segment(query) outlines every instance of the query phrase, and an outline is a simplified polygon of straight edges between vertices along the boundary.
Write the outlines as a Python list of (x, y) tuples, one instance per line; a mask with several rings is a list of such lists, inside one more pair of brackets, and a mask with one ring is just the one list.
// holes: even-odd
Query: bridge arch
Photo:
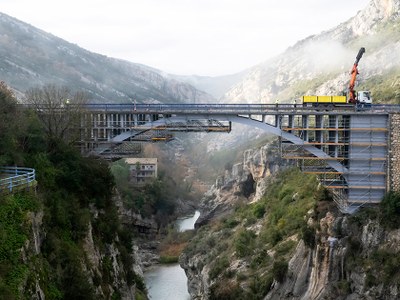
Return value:
[[(232, 115), (220, 115), (216, 114), (210, 115), (196, 115), (174, 116), (167, 118), (163, 118), (155, 121), (147, 122), (141, 126), (146, 127), (150, 127), (154, 129), (159, 126), (175, 122), (183, 122), (197, 120), (202, 120), (211, 119), (221, 121), (228, 121), (258, 128), (266, 132), (282, 138), (296, 145), (301, 145), (305, 150), (319, 158), (324, 159), (330, 158), (329, 155), (320, 149), (310, 145), (305, 144), (302, 139), (292, 134), (287, 132), (276, 126), (257, 120), (242, 116)], [(111, 139), (112, 142), (121, 142), (143, 132), (144, 131), (140, 131), (140, 127), (138, 127), (138, 131), (127, 131), (120, 134)], [(337, 161), (327, 160), (328, 165), (339, 172), (348, 172), (347, 168)]]

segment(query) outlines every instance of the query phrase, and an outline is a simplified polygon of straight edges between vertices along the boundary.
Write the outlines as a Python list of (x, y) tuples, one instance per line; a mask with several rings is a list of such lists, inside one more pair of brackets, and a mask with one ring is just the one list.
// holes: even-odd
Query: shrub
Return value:
[(281, 257), (285, 255), (290, 253), (295, 247), (297, 243), (296, 242), (292, 240), (289, 240), (281, 243), (277, 246), (275, 248), (276, 253), (275, 254), (276, 257)]
[(263, 299), (264, 297), (270, 289), (271, 286), (273, 282), (273, 277), (269, 275), (267, 275), (262, 277), (256, 276), (254, 276), (250, 282), (249, 288), (251, 293), (248, 298), (253, 299)]
[(265, 205), (264, 204), (259, 202), (260, 203), (255, 204), (253, 207), (252, 211), (254, 215), (257, 219), (259, 219), (263, 217), (266, 211), (265, 209)]
[(301, 237), (303, 240), (306, 246), (307, 246), (312, 249), (315, 247), (315, 229), (306, 225), (302, 227), (301, 233)]
[(233, 218), (229, 218), (224, 220), (223, 221), (223, 225), (226, 229), (227, 228), (231, 229), (237, 226), (240, 222)]
[(238, 233), (234, 242), (235, 249), (236, 251), (236, 255), (239, 257), (244, 257), (251, 254), (253, 251), (255, 243), (255, 238), (256, 236), (254, 232), (250, 230), (243, 229), (238, 232)]
[(276, 226), (271, 226), (267, 231), (263, 232), (263, 241), (264, 239), (266, 243), (270, 243), (273, 247), (274, 246), (282, 240), (283, 236), (282, 232), (278, 230)]
[(390, 193), (386, 194), (382, 201), (380, 205), (381, 211), (381, 224), (391, 229), (396, 229), (400, 227), (400, 193), (398, 192), (388, 192)]
[(218, 277), (218, 275), (225, 271), (229, 266), (229, 262), (227, 257), (226, 256), (222, 256), (215, 261), (211, 268), (209, 273), (210, 279), (214, 279)]
[(177, 256), (166, 256), (162, 255), (161, 257), (160, 255), (160, 263), (163, 264), (170, 264), (177, 263), (179, 261), (179, 257)]
[(220, 300), (222, 299), (227, 300), (231, 300), (244, 299), (243, 291), (240, 287), (238, 283), (232, 280), (226, 281), (219, 281), (210, 287), (210, 300)]
[(275, 280), (281, 283), (282, 283), (284, 279), (288, 269), (288, 264), (286, 261), (282, 260), (278, 260), (274, 262), (272, 269), (272, 274)]
[(266, 248), (261, 250), (258, 250), (258, 253), (252, 257), (252, 262), (251, 260), (250, 267), (255, 270), (256, 270), (267, 265), (270, 262), (271, 258), (267, 252)]

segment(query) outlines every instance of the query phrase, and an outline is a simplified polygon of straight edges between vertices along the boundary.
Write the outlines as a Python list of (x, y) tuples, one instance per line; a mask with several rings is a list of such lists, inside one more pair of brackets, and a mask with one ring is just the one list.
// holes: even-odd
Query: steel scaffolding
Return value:
[[(387, 116), (361, 115), (323, 115), (288, 115), (284, 121), (282, 129), (304, 139), (304, 145), (298, 145), (282, 142), (282, 158), (297, 160), (299, 166), (303, 172), (316, 175), (324, 186), (332, 191), (333, 197), (341, 210), (350, 213), (362, 206), (380, 202), (386, 190), (387, 141), (388, 123)], [(328, 155), (324, 157), (316, 157), (305, 150), (306, 145), (311, 145), (322, 150)], [(339, 162), (343, 169), (332, 168), (328, 162), (333, 160)]]

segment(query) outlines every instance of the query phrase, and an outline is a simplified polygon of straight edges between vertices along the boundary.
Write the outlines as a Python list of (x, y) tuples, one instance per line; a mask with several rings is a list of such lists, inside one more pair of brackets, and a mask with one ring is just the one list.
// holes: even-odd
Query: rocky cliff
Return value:
[(231, 171), (218, 178), (215, 184), (202, 200), (201, 207), (202, 216), (197, 223), (197, 233), (180, 257), (180, 263), (188, 276), (188, 289), (193, 299), (309, 299), (396, 299), (400, 297), (399, 285), (400, 272), (398, 268), (400, 261), (400, 226), (387, 226), (397, 222), (399, 211), (395, 209), (400, 197), (396, 198), (387, 206), (365, 209), (351, 216), (341, 214), (336, 208), (327, 191), (320, 186), (313, 176), (306, 175), (288, 166), (285, 171), (278, 169), (285, 163), (276, 159), (275, 152), (266, 146), (256, 150), (245, 151), (243, 162), (234, 165)]
[(257, 201), (263, 196), (266, 187), (266, 183), (265, 179), (272, 174), (274, 174), (281, 168), (289, 163), (281, 161), (276, 143), (271, 143), (257, 149), (249, 149), (244, 152), (243, 161), (233, 165), (231, 170), (226, 170), (225, 173), (217, 178), (215, 183), (205, 194), (200, 203), (199, 209), (201, 214), (195, 225), (197, 227), (206, 224), (210, 220), (216, 218), (220, 218), (225, 215), (231, 213), (233, 209), (238, 203), (243, 202), (247, 203)]
[[(388, 256), (399, 254), (400, 230), (387, 230), (376, 220), (366, 219), (361, 225), (354, 222), (355, 217), (341, 216), (335, 216), (331, 213), (327, 213), (325, 217), (319, 221), (314, 248), (308, 248), (301, 240), (297, 245), (296, 251), (289, 262), (287, 275), (282, 282), (275, 281), (265, 299), (372, 299), (398, 299), (400, 295), (398, 288), (398, 280), (387, 276), (396, 276), (397, 270), (389, 271), (385, 268), (396, 268)], [(374, 264), (379, 269), (373, 270)]]
[[(121, 253), (122, 249), (118, 246), (121, 242), (121, 237), (115, 236), (111, 243), (100, 244), (95, 239), (93, 232), (93, 224), (89, 222), (86, 235), (82, 242), (82, 246), (86, 259), (81, 261), (82, 268), (86, 275), (86, 279), (94, 289), (95, 294), (98, 299), (108, 299), (117, 295), (120, 299), (131, 300), (136, 299), (142, 292), (144, 288), (141, 277), (143, 277), (143, 260), (145, 257), (141, 254), (137, 245), (133, 246), (130, 253)], [(28, 214), (31, 226), (31, 237), (26, 241), (22, 251), (25, 262), (28, 266), (30, 260), (41, 256), (41, 249), (47, 234), (43, 227), (43, 211)], [(24, 288), (30, 289), (30, 292), (25, 291), (24, 294), (31, 294), (31, 299), (35, 299), (42, 300), (47, 299), (43, 290), (49, 288), (43, 285), (42, 279), (43, 273), (38, 270), (42, 268), (37, 262), (33, 269), (37, 269), (35, 275), (36, 279), (34, 285), (30, 284)], [(143, 220), (139, 221), (131, 218), (131, 224), (125, 219), (125, 224), (130, 226), (134, 230), (146, 226), (150, 231), (153, 225), (150, 220)], [(120, 209), (121, 217), (125, 216), (127, 212)], [(98, 211), (93, 208), (92, 214), (98, 215)], [(126, 255), (131, 257), (131, 261), (126, 259)]]
[[(242, 161), (233, 165), (231, 170), (226, 170), (225, 173), (217, 178), (215, 183), (201, 200), (199, 208), (201, 214), (195, 225), (198, 230), (196, 237), (200, 241), (192, 243), (189, 248), (193, 247), (197, 250), (184, 251), (180, 258), (180, 264), (185, 270), (188, 280), (188, 289), (192, 299), (209, 299), (207, 295), (212, 284), (209, 273), (211, 272), (212, 267), (210, 263), (210, 254), (207, 248), (216, 246), (216, 241), (220, 241), (226, 238), (219, 233), (215, 233), (203, 230), (205, 225), (214, 223), (218, 220), (224, 220), (230, 217), (238, 205), (258, 202), (263, 195), (268, 184), (268, 178), (274, 175), (280, 170), (289, 165), (287, 161), (282, 161), (275, 143), (270, 143), (257, 149), (249, 149), (244, 152)], [(245, 265), (238, 260), (232, 270), (239, 269)]]

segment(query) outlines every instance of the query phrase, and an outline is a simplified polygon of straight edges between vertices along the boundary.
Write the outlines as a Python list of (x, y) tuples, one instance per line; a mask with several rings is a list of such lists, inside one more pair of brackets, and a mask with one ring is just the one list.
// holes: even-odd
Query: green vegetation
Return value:
[[(303, 174), (298, 169), (292, 168), (282, 172), (271, 181), (263, 199), (256, 203), (237, 205), (235, 213), (215, 223), (200, 228), (185, 250), (188, 256), (201, 255), (205, 258), (202, 260), (210, 266), (209, 274), (212, 284), (210, 288), (210, 299), (263, 299), (269, 290), (273, 280), (281, 282), (285, 279), (287, 271), (289, 258), (293, 254), (299, 238), (307, 238), (307, 244), (313, 244), (315, 236), (314, 229), (304, 230), (308, 227), (304, 218), (308, 211), (316, 206), (316, 199), (325, 200), (320, 198), (326, 193), (318, 190), (318, 183), (315, 177)], [(236, 274), (236, 268), (230, 268), (238, 259), (243, 261), (242, 265), (249, 265)], [(247, 284), (239, 284), (245, 280)]]
[(135, 212), (140, 214), (144, 217), (150, 217), (155, 215), (159, 227), (165, 227), (173, 217), (176, 205), (176, 200), (185, 195), (189, 197), (184, 191), (180, 189), (178, 183), (171, 178), (166, 176), (161, 171), (159, 178), (143, 186), (138, 186), (129, 181), (129, 166), (123, 159), (112, 164), (111, 171), (116, 180), (116, 185), (126, 208), (131, 209)]
[[(300, 237), (308, 248), (314, 249), (321, 233), (318, 220), (335, 207), (327, 190), (320, 187), (315, 177), (303, 174), (298, 169), (288, 169), (272, 179), (262, 200), (256, 203), (238, 205), (233, 214), (200, 228), (185, 250), (188, 256), (201, 255), (201, 260), (209, 267), (210, 289), (210, 299), (263, 299), (270, 289), (273, 281), (284, 282), (288, 275), (288, 263), (294, 252)], [(391, 237), (390, 241), (379, 232), (384, 229), (397, 231), (400, 227), (400, 193), (392, 193), (386, 195), (379, 207), (362, 209), (347, 219), (345, 232), (339, 225), (334, 229), (338, 237), (343, 237), (342, 241), (346, 248), (343, 277), (331, 285), (333, 293), (338, 296), (349, 295), (354, 284), (349, 274), (364, 272), (366, 289), (382, 285), (386, 288), (400, 285), (400, 272), (398, 268), (400, 261), (397, 248)], [(378, 235), (377, 238), (384, 238), (383, 244), (365, 246), (361, 237), (365, 237), (365, 230)], [(314, 219), (314, 227), (306, 223), (306, 215)], [(313, 213), (308, 215), (311, 208)], [(196, 267), (202, 269), (201, 265)]]
[(177, 263), (179, 259), (179, 257), (191, 238), (193, 238), (195, 231), (193, 230), (188, 230), (183, 232), (179, 232), (175, 226), (168, 226), (167, 233), (162, 240), (159, 247), (160, 259), (160, 263), (164, 264)]
[[(32, 299), (38, 281), (47, 299), (98, 299), (95, 290), (97, 286), (101, 286), (107, 298), (118, 299), (118, 293), (113, 293), (107, 288), (107, 284), (114, 285), (114, 270), (107, 255), (103, 258), (101, 270), (103, 282), (96, 273), (91, 280), (90, 264), (83, 249), (84, 240), (88, 234), (89, 224), (93, 227), (92, 233), (96, 246), (105, 254), (109, 243), (114, 243), (120, 254), (118, 258), (125, 269), (123, 273), (128, 284), (135, 285), (145, 293), (145, 287), (140, 276), (136, 275), (131, 268), (133, 261), (131, 254), (132, 244), (132, 234), (120, 224), (115, 206), (112, 200), (114, 185), (114, 179), (106, 162), (82, 157), (76, 149), (65, 141), (51, 135), (42, 126), (34, 112), (20, 109), (11, 91), (2, 83), (0, 87), (0, 164), (27, 166), (35, 168), (38, 183), (37, 194), (22, 193), (6, 196), (0, 196), (0, 299)], [(35, 217), (34, 213), (43, 214), (40, 232), (46, 233), (37, 238), (41, 240), (39, 254), (34, 250), (32, 223)]]
[(34, 271), (28, 266), (33, 266), (33, 260), (29, 260), (25, 263), (21, 256), (21, 249), (25, 247), (25, 243), (30, 235), (30, 219), (27, 214), (30, 212), (37, 212), (40, 207), (37, 197), (31, 194), (19, 194), (17, 195), (10, 195), (0, 199), (0, 297), (4, 299), (18, 299), (22, 296), (19, 289), (26, 280), (30, 277), (35, 276)]
[(382, 75), (376, 75), (362, 82), (357, 89), (360, 90), (369, 90), (372, 96), (375, 103), (389, 104), (400, 104), (400, 67), (393, 67), (392, 69)]
[(400, 228), (400, 193), (396, 192), (389, 192), (383, 199), (380, 205), (381, 209), (381, 215), (380, 220), (381, 224), (390, 229), (396, 229)]
[(395, 230), (395, 233), (400, 227), (399, 219), (400, 215), (400, 193), (396, 192), (389, 192), (384, 198), (379, 207), (364, 209), (357, 213), (351, 216), (350, 221), (353, 233), (348, 240), (348, 248), (346, 260), (346, 268), (349, 273), (356, 268), (361, 269), (367, 274), (364, 282), (367, 288), (375, 287), (381, 284), (385, 287), (389, 286), (398, 286), (400, 283), (400, 271), (398, 267), (400, 264), (400, 259), (397, 248), (390, 245), (372, 245), (367, 248), (363, 247), (363, 242), (361, 239), (361, 232), (365, 230), (373, 230), (373, 234), (377, 234), (374, 230), (379, 227), (388, 231)]
[(337, 76), (337, 73), (327, 73), (309, 80), (303, 80), (295, 83), (291, 85), (284, 90), (280, 93), (278, 101), (281, 103), (289, 103), (289, 101), (294, 99), (299, 100), (302, 96), (307, 95), (308, 91), (317, 89), (320, 86), (335, 76)]

